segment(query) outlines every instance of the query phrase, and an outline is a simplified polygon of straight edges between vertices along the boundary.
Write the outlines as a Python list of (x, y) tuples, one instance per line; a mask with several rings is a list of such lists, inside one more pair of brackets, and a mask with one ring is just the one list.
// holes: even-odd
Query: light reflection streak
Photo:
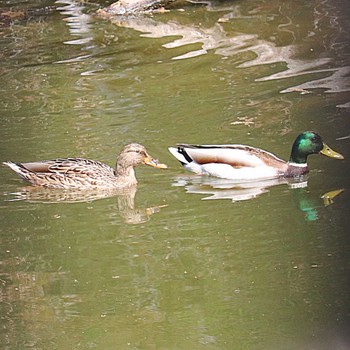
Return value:
[[(82, 36), (84, 34), (91, 34), (91, 16), (82, 11), (86, 8), (81, 3), (73, 0), (60, 0), (55, 2), (58, 4), (62, 4), (66, 5), (57, 9), (62, 13), (61, 14), (65, 16), (65, 21), (69, 27), (70, 31), (72, 35)], [(84, 39), (86, 40), (88, 39), (92, 40), (91, 36)]]
[[(213, 52), (218, 55), (226, 57), (248, 53), (254, 53), (255, 57), (246, 59), (243, 63), (238, 64), (236, 68), (240, 69), (263, 65), (269, 65), (284, 63), (279, 72), (275, 72), (261, 77), (256, 77), (255, 81), (260, 82), (284, 79), (302, 76), (306, 78), (306, 82), (284, 88), (280, 93), (301, 92), (305, 93), (311, 89), (320, 88), (325, 89), (327, 93), (345, 92), (350, 90), (350, 84), (347, 77), (350, 71), (350, 66), (338, 67), (329, 67), (334, 65), (332, 57), (324, 57), (305, 59), (298, 58), (298, 45), (294, 43), (279, 47), (275, 42), (263, 39), (257, 34), (238, 33), (232, 34), (225, 30), (226, 23), (238, 20), (253, 20), (260, 16), (252, 11), (248, 16), (242, 14), (239, 6), (216, 6), (209, 1), (205, 1), (207, 11), (216, 12), (226, 12), (210, 27), (206, 27), (199, 24), (181, 24), (174, 20), (169, 20), (161, 23), (162, 16), (146, 17), (125, 17), (115, 16), (110, 18), (111, 22), (119, 27), (132, 29), (141, 33), (140, 36), (146, 38), (169, 38), (168, 42), (162, 45), (166, 49), (182, 48), (185, 52), (174, 55), (171, 59), (176, 60), (189, 59)], [(86, 14), (84, 4), (73, 0), (60, 0), (56, 2), (66, 5), (59, 9), (64, 16), (71, 34), (80, 38), (66, 41), (67, 45), (85, 45), (93, 41), (91, 24), (92, 16)], [(278, 30), (290, 33), (295, 40), (294, 32), (289, 27), (297, 26), (288, 16), (282, 15), (289, 21), (278, 26)], [(309, 30), (308, 35), (313, 37), (319, 29), (318, 13), (314, 13), (314, 26)], [(60, 61), (59, 63), (68, 63), (82, 60), (92, 57), (88, 55), (82, 55), (78, 57)], [(342, 103), (339, 107), (348, 108), (350, 103)], [(273, 18), (282, 14), (271, 13), (269, 17)], [(317, 78), (310, 78), (310, 75), (317, 76)]]
[[(237, 18), (238, 14), (234, 11), (225, 15), (212, 26), (208, 28), (198, 25), (186, 25), (180, 24), (175, 21), (170, 21), (163, 23), (153, 18), (111, 18), (112, 23), (118, 26), (133, 29), (141, 33), (140, 37), (153, 38), (159, 38), (170, 37), (170, 41), (162, 45), (166, 49), (183, 48), (187, 52), (172, 57), (173, 60), (187, 59), (207, 54), (212, 51), (216, 54), (225, 57), (254, 52), (255, 56), (236, 66), (238, 68), (248, 68), (260, 65), (269, 65), (279, 63), (285, 63), (285, 69), (279, 72), (256, 78), (255, 81), (268, 81), (309, 75), (322, 74), (323, 76), (299, 85), (289, 87), (281, 91), (281, 93), (318, 88), (325, 88), (328, 93), (350, 91), (350, 85), (347, 77), (349, 73), (349, 67), (321, 68), (333, 64), (332, 57), (324, 57), (308, 59), (298, 59), (298, 45), (294, 44), (283, 46), (278, 46), (273, 42), (265, 40), (259, 38), (258, 34), (237, 33), (234, 37), (225, 30), (223, 24), (232, 19)], [(340, 106), (346, 108), (347, 104)]]

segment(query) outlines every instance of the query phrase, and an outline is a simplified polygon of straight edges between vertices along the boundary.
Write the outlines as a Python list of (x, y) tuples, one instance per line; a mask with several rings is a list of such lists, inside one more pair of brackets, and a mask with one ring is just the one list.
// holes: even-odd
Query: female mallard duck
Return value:
[(158, 168), (166, 168), (166, 164), (161, 164), (150, 156), (142, 145), (134, 143), (124, 147), (117, 159), (115, 170), (107, 165), (97, 161), (80, 158), (61, 158), (53, 160), (25, 163), (4, 162), (3, 164), (7, 165), (25, 180), (36, 186), (55, 188), (74, 189), (123, 189), (137, 185), (137, 182), (134, 171), (134, 167), (141, 163)]
[(342, 155), (334, 151), (324, 143), (319, 135), (314, 132), (304, 132), (297, 137), (292, 147), (291, 155), (289, 161), (287, 162), (264, 150), (246, 145), (197, 145), (179, 144), (176, 149), (172, 147), (168, 149), (182, 164), (186, 169), (199, 174), (204, 174), (234, 180), (254, 180), (275, 178), (282, 177), (294, 177), (303, 175), (308, 173), (307, 159), (308, 155), (313, 154), (320, 153), (329, 157), (339, 159), (345, 159)]

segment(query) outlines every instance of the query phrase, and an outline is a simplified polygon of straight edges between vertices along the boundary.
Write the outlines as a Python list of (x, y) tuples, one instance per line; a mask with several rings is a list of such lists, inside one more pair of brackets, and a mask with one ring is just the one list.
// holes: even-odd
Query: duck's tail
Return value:
[(28, 174), (31, 172), (20, 163), (9, 161), (6, 162), (3, 162), (3, 164), (9, 167), (21, 177), (26, 180), (28, 180)]
[(193, 162), (193, 160), (186, 151), (183, 147), (180, 146), (176, 148), (174, 147), (169, 147), (168, 149), (173, 156), (184, 166), (188, 165), (189, 163)]
[(195, 161), (188, 153), (185, 146), (182, 146), (180, 144), (177, 148), (173, 147), (168, 148), (170, 152), (183, 166), (186, 170), (193, 172), (197, 174), (204, 174), (205, 172), (203, 171), (202, 166)]

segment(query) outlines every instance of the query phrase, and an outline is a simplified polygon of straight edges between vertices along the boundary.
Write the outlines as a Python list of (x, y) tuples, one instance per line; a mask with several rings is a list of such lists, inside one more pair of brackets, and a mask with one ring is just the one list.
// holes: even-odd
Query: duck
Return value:
[(296, 177), (300, 177), (308, 173), (307, 157), (312, 154), (321, 154), (336, 159), (345, 159), (341, 154), (333, 150), (323, 142), (322, 138), (315, 131), (305, 131), (297, 136), (292, 146), (290, 158), (288, 162), (281, 159), (272, 153), (259, 148), (246, 145), (237, 144), (215, 145), (179, 144), (175, 147), (169, 148), (170, 153), (188, 170), (201, 175), (206, 175), (233, 180), (244, 180), (249, 181), (278, 178), (283, 177), (287, 178)]
[(149, 155), (145, 147), (137, 143), (131, 143), (124, 147), (117, 158), (115, 169), (101, 162), (93, 160), (81, 158), (60, 158), (56, 159), (25, 163), (21, 163), (9, 161), (3, 163), (17, 173), (19, 176), (32, 185), (51, 188), (72, 189), (84, 189), (88, 190), (105, 189), (123, 190), (137, 185), (137, 180), (135, 176), (134, 167), (140, 164), (148, 165), (157, 168), (163, 169), (168, 167)]

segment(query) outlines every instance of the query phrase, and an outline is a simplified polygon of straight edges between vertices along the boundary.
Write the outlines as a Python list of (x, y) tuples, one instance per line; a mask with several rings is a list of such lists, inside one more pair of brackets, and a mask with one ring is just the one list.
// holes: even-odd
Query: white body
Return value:
[[(270, 179), (280, 177), (283, 173), (280, 169), (270, 166), (262, 158), (258, 156), (259, 153), (271, 159), (281, 167), (288, 164), (271, 153), (258, 149), (240, 145), (206, 145), (204, 146), (189, 146), (191, 147), (181, 146), (179, 148), (171, 147), (168, 150), (183, 164), (184, 168), (197, 174), (203, 174), (233, 180), (245, 180)], [(181, 148), (184, 152), (180, 152)]]

